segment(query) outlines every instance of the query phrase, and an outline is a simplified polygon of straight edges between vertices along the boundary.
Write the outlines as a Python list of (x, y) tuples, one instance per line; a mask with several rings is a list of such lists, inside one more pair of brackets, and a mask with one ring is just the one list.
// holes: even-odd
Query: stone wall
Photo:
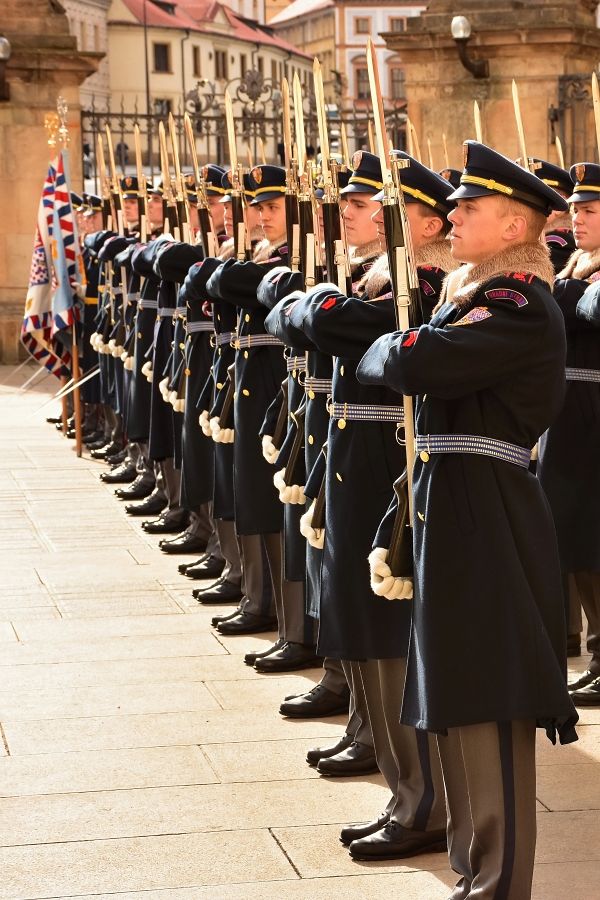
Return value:
[[(558, 107), (558, 77), (565, 74), (592, 73), (600, 58), (600, 33), (595, 23), (595, 4), (579, 0), (533, 0), (523, 5), (505, 0), (464, 0), (459, 6), (452, 0), (432, 0), (420, 18), (409, 20), (407, 33), (384, 35), (388, 47), (401, 53), (406, 75), (408, 111), (420, 137), (422, 148), (430, 138), (435, 162), (441, 168), (444, 164), (442, 135), (446, 134), (450, 165), (462, 168), (462, 141), (475, 137), (473, 101), (477, 100), (481, 108), (484, 141), (512, 158), (520, 155), (511, 94), (512, 78), (517, 79), (528, 153), (557, 161), (548, 114), (549, 106)], [(460, 63), (456, 46), (450, 34), (450, 19), (458, 13), (468, 16), (474, 30), (468, 50), (474, 57), (489, 60), (490, 78), (476, 80)]]
[(77, 52), (75, 37), (70, 36), (66, 15), (57, 0), (2, 0), (2, 32), (11, 43), (12, 53), (7, 69), (7, 77), (10, 87), (10, 100), (0, 103), (0, 362), (15, 362), (23, 353), (19, 340), (19, 334), (26, 294), (37, 210), (49, 156), (44, 120), (45, 114), (56, 110), (56, 98), (61, 93), (69, 105), (68, 124), (71, 137), (71, 167), (74, 190), (81, 186), (81, 144), (79, 110), (79, 84), (95, 71), (101, 54)]

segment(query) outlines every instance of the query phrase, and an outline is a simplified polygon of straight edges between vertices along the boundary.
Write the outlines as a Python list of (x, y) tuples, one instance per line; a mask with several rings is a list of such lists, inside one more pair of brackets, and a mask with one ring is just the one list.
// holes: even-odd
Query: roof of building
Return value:
[(269, 25), (275, 25), (328, 8), (334, 7), (334, 0), (293, 0), (286, 8), (270, 19)]
[[(140, 24), (145, 24), (149, 27), (171, 28), (211, 34), (223, 34), (228, 37), (271, 47), (302, 57), (310, 58), (290, 43), (275, 35), (269, 26), (265, 26), (236, 14), (227, 6), (215, 0), (158, 0), (122, 0), (123, 4)], [(220, 31), (214, 23), (219, 14), (226, 19), (229, 28), (225, 31)]]

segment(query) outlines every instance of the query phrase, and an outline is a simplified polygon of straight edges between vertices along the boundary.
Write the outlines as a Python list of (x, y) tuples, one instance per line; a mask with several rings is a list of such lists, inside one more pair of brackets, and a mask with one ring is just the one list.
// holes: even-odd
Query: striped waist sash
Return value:
[(431, 454), (446, 453), (466, 453), (490, 456), (525, 468), (529, 468), (532, 450), (499, 440), (481, 436), (444, 434), (446, 435), (417, 435), (416, 440), (416, 450), (423, 462), (427, 462)]

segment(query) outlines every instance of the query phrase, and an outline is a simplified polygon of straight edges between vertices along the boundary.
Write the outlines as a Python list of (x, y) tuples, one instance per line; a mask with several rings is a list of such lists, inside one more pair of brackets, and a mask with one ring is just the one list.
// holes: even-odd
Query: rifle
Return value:
[(231, 167), (231, 179), (232, 187), (231, 194), (232, 214), (234, 234), (234, 251), (237, 261), (243, 261), (249, 259), (251, 255), (250, 235), (245, 222), (245, 215), (242, 167), (238, 162), (234, 119), (232, 101), (228, 90), (225, 90), (225, 105), (227, 132)]
[[(423, 321), (418, 280), (401, 182), (400, 170), (406, 165), (406, 161), (391, 156), (386, 149), (385, 122), (376, 56), (373, 44), (369, 38), (367, 53), (369, 79), (375, 110), (375, 122), (383, 179), (383, 210), (390, 278), (395, 304), (398, 329), (403, 331)], [(388, 564), (394, 576), (406, 576), (410, 574), (404, 567), (406, 560), (412, 561), (413, 488), (412, 479), (415, 457), (415, 434), (413, 400), (412, 396), (403, 395), (406, 472), (395, 482), (394, 487), (398, 497), (398, 507), (395, 545), (388, 550)]]
[(288, 391), (289, 389), (287, 376), (282, 382), (281, 386), (282, 396), (282, 403), (280, 407), (272, 438), (273, 445), (279, 450), (284, 437), (287, 431), (287, 421)]
[(186, 112), (184, 116), (184, 125), (191, 156), (197, 196), (199, 224), (203, 248), (206, 256), (216, 257), (219, 251), (217, 238), (212, 221), (204, 180), (201, 175), (198, 163), (195, 139), (189, 114)]
[(294, 474), (299, 458), (304, 446), (304, 422), (306, 410), (306, 405), (304, 399), (302, 405), (294, 412), (290, 412), (290, 417), (296, 428), (296, 433), (295, 433), (290, 452), (285, 468), (283, 479), (286, 485), (290, 485), (294, 483)]
[(299, 272), (301, 260), (299, 226), (298, 187), (298, 164), (292, 152), (292, 147), (289, 86), (287, 78), (283, 78), (281, 83), (282, 99), (284, 161), (286, 172), (285, 210), (286, 216), (286, 233), (290, 259), (290, 269), (295, 272)]
[(103, 229), (112, 230), (113, 214), (111, 206), (110, 181), (107, 175), (102, 134), (98, 132), (97, 139), (97, 167), (99, 176), (102, 199), (102, 205)]
[[(311, 524), (314, 529), (323, 529), (325, 526), (326, 489), (326, 474), (324, 474), (317, 496), (315, 500)], [(327, 458), (328, 445), (325, 441), (321, 451), (325, 458)]]
[(177, 216), (181, 227), (182, 239), (184, 242), (191, 243), (190, 217), (189, 205), (186, 186), (182, 175), (179, 158), (178, 139), (173, 114), (169, 112), (168, 123), (170, 140), (175, 172), (175, 183)]
[(147, 224), (148, 220), (147, 207), (147, 190), (146, 177), (143, 171), (141, 145), (141, 141), (139, 125), (135, 124), (134, 129), (135, 152), (136, 162), (136, 169), (138, 184), (138, 212), (140, 228), (140, 242), (145, 243), (147, 239)]
[(159, 122), (159, 136), (160, 158), (163, 192), (163, 208), (165, 228), (165, 233), (171, 233), (176, 240), (180, 239), (177, 215), (177, 209), (175, 197), (173, 193), (171, 182), (169, 166), (169, 161), (165, 130), (163, 122)]
[(298, 208), (300, 253), (300, 267), (304, 275), (305, 287), (309, 288), (315, 285), (321, 279), (322, 269), (321, 248), (319, 238), (317, 201), (314, 194), (313, 183), (314, 170), (307, 164), (306, 151), (302, 93), (299, 77), (296, 72), (293, 82), (294, 111), (297, 153)]
[(321, 150), (321, 167), (323, 179), (324, 193), (322, 209), (325, 241), (325, 253), (327, 276), (331, 281), (337, 284), (341, 292), (347, 295), (352, 294), (352, 285), (350, 269), (343, 232), (339, 203), (339, 185), (338, 176), (339, 164), (330, 158), (323, 84), (320, 62), (315, 58), (313, 68), (315, 95), (319, 135)]

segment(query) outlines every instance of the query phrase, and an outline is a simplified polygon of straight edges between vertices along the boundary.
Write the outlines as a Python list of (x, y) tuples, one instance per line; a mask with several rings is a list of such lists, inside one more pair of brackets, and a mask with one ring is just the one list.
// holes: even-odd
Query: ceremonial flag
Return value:
[(53, 225), (56, 168), (54, 163), (50, 163), (40, 199), (34, 241), (25, 309), (21, 330), (21, 341), (33, 358), (58, 377), (68, 374), (69, 355), (61, 352), (56, 352), (52, 345), (52, 266), (51, 237)]
[(54, 292), (52, 300), (52, 332), (53, 336), (72, 327), (81, 317), (81, 303), (78, 298), (83, 295), (82, 287), (85, 281), (84, 269), (70, 196), (67, 151), (63, 149), (59, 155), (55, 179), (52, 236), (52, 254), (54, 270)]

